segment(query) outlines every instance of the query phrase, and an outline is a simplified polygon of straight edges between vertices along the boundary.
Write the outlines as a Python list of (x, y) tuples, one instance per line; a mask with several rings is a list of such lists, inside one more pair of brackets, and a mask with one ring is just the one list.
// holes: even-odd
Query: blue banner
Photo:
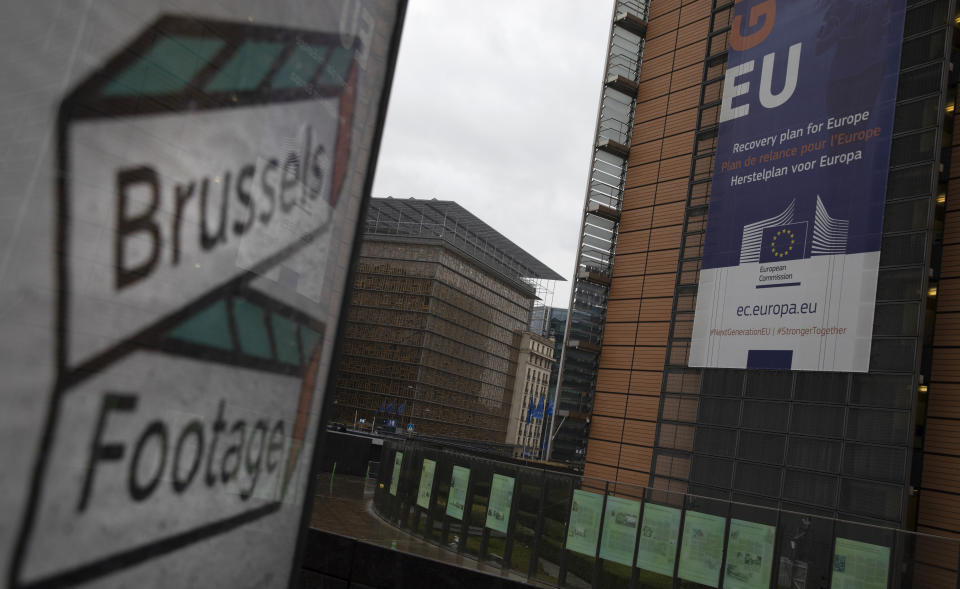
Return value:
[(855, 371), (867, 371), (904, 19), (905, 0), (739, 0), (735, 6), (719, 116), (719, 126), (690, 362), (690, 366)]

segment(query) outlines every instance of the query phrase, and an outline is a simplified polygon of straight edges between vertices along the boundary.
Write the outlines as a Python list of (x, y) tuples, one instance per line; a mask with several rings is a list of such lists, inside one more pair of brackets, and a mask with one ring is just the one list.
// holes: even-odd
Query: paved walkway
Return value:
[(542, 587), (552, 587), (540, 582), (527, 580), (526, 576), (510, 571), (504, 571), (497, 565), (479, 561), (472, 557), (449, 550), (422, 540), (387, 523), (373, 512), (372, 502), (374, 481), (369, 481), (365, 490), (363, 478), (336, 474), (332, 488), (329, 473), (321, 473), (318, 478), (311, 520), (312, 527), (380, 546), (391, 548), (430, 559)]

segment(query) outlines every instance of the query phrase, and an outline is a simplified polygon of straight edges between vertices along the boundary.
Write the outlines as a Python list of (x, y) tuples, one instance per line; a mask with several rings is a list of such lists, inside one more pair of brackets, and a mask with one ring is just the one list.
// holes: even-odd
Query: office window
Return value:
[(766, 466), (745, 462), (739, 462), (736, 467), (734, 488), (738, 490), (770, 496), (779, 496), (780, 488), (781, 469), (777, 467)]
[(897, 483), (904, 479), (905, 471), (906, 448), (888, 448), (847, 443), (844, 448), (842, 473), (860, 478), (872, 479)]
[(847, 512), (893, 522), (899, 521), (902, 492), (902, 487), (850, 479), (843, 479), (841, 485), (840, 508)]
[(742, 426), (748, 428), (765, 430), (770, 431), (785, 431), (787, 426), (787, 418), (789, 405), (786, 403), (780, 403), (757, 401), (743, 401)]
[(845, 401), (847, 381), (847, 375), (843, 373), (813, 372), (798, 372), (797, 377), (796, 391), (795, 395), (797, 400), (816, 402), (841, 404)]
[(791, 436), (788, 442), (787, 461), (788, 466), (812, 469), (827, 472), (838, 472), (840, 467), (841, 445), (839, 441), (832, 441), (814, 438), (804, 438)]
[(909, 430), (909, 413), (904, 411), (896, 411), (860, 408), (851, 408), (848, 413), (847, 431), (846, 435), (847, 439), (870, 443), (898, 445), (904, 445), (907, 441), (907, 437)]
[(749, 431), (740, 432), (737, 457), (743, 459), (770, 464), (783, 464), (786, 439), (784, 435), (761, 432)]
[(726, 369), (705, 369), (703, 372), (703, 378), (702, 395), (737, 397), (741, 395), (745, 371), (740, 370)]
[(702, 398), (700, 404), (698, 421), (701, 423), (732, 426), (736, 426), (739, 422), (740, 400), (735, 400), (711, 398)]
[(799, 434), (836, 437), (842, 436), (844, 420), (844, 408), (840, 406), (808, 405), (803, 404), (793, 404), (790, 432)]
[(694, 455), (691, 466), (691, 473), (690, 477), (691, 481), (717, 487), (729, 488), (731, 480), (734, 461), (710, 457)]
[(694, 444), (694, 451), (700, 453), (729, 457), (734, 456), (736, 445), (736, 430), (701, 426), (696, 428)]
[(853, 385), (851, 393), (851, 403), (857, 405), (867, 405), (877, 407), (884, 407), (904, 409), (908, 409), (915, 394), (913, 384), (914, 380), (912, 375), (857, 374), (853, 378)]
[(791, 372), (771, 371), (757, 371), (747, 373), (746, 379), (745, 396), (750, 397), (770, 399), (781, 399), (785, 400), (790, 398), (793, 376)]
[(787, 470), (784, 481), (783, 497), (790, 500), (807, 503), (823, 507), (833, 507), (837, 504), (836, 497), (837, 479), (832, 476), (813, 472), (803, 471)]

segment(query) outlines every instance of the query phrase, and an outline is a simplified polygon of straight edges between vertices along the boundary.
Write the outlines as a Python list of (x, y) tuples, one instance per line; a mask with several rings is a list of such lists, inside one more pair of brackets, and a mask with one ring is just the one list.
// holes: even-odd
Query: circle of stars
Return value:
[[(785, 257), (791, 253), (795, 246), (796, 237), (792, 230), (788, 229), (779, 229), (774, 235), (771, 240), (770, 245), (773, 255), (779, 258)], [(789, 243), (785, 242), (789, 239)]]

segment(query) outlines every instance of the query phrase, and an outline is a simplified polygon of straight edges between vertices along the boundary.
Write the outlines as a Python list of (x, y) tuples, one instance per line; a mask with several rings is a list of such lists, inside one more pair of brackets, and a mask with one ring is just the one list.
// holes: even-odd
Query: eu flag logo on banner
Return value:
[(765, 228), (763, 229), (759, 263), (767, 263), (785, 261), (806, 258), (806, 252), (807, 222), (801, 222)]

